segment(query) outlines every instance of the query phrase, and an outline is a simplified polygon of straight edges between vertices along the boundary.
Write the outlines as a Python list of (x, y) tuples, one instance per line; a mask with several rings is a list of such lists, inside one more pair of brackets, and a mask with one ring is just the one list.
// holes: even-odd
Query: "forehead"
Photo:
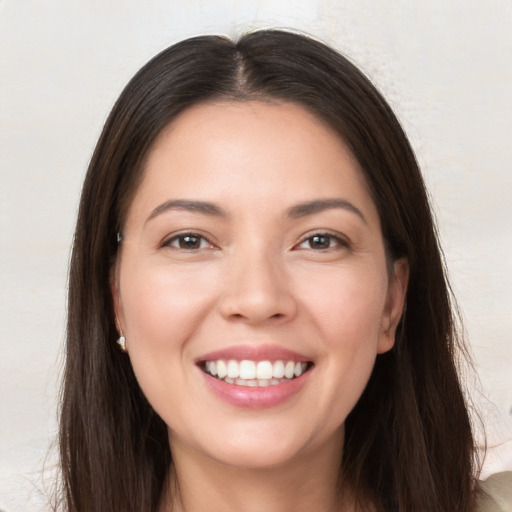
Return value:
[(131, 210), (143, 211), (171, 198), (219, 200), (229, 208), (230, 204), (240, 207), (243, 203), (234, 204), (234, 198), (246, 198), (251, 205), (259, 198), (261, 206), (274, 199), (285, 207), (287, 203), (306, 201), (312, 197), (325, 198), (341, 194), (366, 203), (369, 197), (363, 174), (357, 161), (341, 137), (323, 121), (304, 108), (294, 103), (250, 101), (246, 102), (220, 102), (200, 104), (185, 110), (160, 133), (148, 154), (141, 184), (135, 195)]

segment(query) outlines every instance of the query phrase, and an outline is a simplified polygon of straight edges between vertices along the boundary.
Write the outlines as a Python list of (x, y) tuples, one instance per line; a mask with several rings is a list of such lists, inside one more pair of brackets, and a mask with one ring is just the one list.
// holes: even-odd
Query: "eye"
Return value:
[(319, 251), (332, 249), (337, 248), (341, 248), (348, 247), (348, 243), (344, 239), (339, 236), (328, 233), (316, 233), (302, 240), (296, 247), (298, 249), (310, 249)]
[(161, 245), (164, 247), (169, 247), (174, 249), (178, 249), (188, 251), (196, 251), (201, 249), (210, 248), (214, 247), (205, 237), (199, 234), (195, 233), (183, 233), (174, 236), (167, 240)]

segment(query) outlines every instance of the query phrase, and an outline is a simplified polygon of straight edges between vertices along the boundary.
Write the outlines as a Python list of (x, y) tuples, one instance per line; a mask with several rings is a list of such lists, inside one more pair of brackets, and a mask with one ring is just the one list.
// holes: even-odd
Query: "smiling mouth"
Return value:
[(203, 361), (198, 365), (208, 375), (218, 380), (221, 380), (228, 384), (250, 387), (264, 387), (286, 383), (292, 381), (311, 369), (313, 365), (311, 362), (301, 362), (281, 360), (272, 361), (268, 360), (261, 361), (243, 360), (242, 361), (218, 359), (219, 360)]

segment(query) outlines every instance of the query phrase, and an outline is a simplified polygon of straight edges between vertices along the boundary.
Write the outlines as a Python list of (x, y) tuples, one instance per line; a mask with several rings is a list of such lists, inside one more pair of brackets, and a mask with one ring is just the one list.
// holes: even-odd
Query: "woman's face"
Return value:
[(123, 239), (112, 285), (117, 316), (127, 340), (127, 347), (137, 380), (151, 405), (167, 424), (173, 453), (190, 453), (239, 467), (275, 467), (322, 450), (340, 450), (344, 422), (366, 386), (377, 354), (390, 350), (401, 312), (407, 279), (407, 265), (398, 261), (389, 274), (378, 214), (365, 185), (358, 164), (342, 140), (314, 116), (296, 104), (253, 102), (221, 102), (198, 105), (184, 112), (161, 133), (148, 156), (143, 178), (130, 207), (123, 228)]

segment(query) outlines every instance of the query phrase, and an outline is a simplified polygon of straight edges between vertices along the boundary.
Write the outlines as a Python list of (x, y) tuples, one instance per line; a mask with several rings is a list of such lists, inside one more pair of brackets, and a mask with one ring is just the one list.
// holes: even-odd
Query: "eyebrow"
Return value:
[(320, 199), (298, 204), (288, 210), (288, 216), (292, 218), (299, 218), (332, 209), (340, 208), (355, 214), (367, 225), (367, 222), (361, 210), (347, 200), (339, 198), (333, 198), (331, 199)]
[(199, 213), (212, 216), (227, 217), (226, 212), (216, 205), (210, 202), (191, 200), (168, 200), (155, 208), (151, 213), (146, 220), (146, 223), (161, 214), (170, 210), (179, 210)]
[[(287, 215), (292, 218), (299, 218), (318, 213), (331, 209), (341, 208), (357, 215), (365, 224), (367, 222), (361, 210), (345, 199), (337, 198), (331, 199), (320, 199), (298, 204), (292, 207), (288, 210)], [(146, 223), (159, 215), (170, 210), (180, 210), (199, 213), (211, 216), (223, 217), (227, 217), (227, 213), (220, 207), (210, 202), (193, 200), (168, 200), (155, 208), (147, 218)]]

